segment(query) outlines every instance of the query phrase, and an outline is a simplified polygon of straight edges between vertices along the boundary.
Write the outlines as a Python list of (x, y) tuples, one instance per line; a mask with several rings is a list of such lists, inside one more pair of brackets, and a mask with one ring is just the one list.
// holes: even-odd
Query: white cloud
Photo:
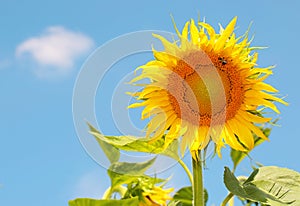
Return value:
[(50, 72), (50, 71), (58, 73), (65, 73), (71, 69), (74, 65), (77, 58), (88, 52), (93, 46), (93, 42), (91, 38), (81, 33), (68, 30), (63, 27), (59, 26), (55, 26), (51, 27), (48, 27), (42, 35), (30, 38), (26, 40), (19, 45), (16, 50), (16, 57), (27, 57), (35, 63), (37, 63), (39, 67), (38, 71), (39, 75), (44, 75)]

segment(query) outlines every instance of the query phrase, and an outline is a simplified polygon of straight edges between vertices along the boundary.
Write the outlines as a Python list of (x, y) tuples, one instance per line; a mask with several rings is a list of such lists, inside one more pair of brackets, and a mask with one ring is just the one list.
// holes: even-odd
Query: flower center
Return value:
[(244, 92), (241, 77), (235, 66), (227, 59), (213, 55), (209, 56), (204, 51), (194, 51), (182, 59), (178, 60), (176, 67), (173, 69), (173, 73), (169, 75), (168, 84), (169, 98), (176, 113), (179, 117), (197, 126), (202, 125), (206, 126), (223, 124), (227, 120), (233, 118), (243, 102), (244, 96)]

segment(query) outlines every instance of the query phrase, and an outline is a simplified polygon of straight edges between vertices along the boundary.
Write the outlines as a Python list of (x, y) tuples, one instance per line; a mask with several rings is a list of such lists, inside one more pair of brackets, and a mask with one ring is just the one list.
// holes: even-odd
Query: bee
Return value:
[(227, 62), (223, 57), (219, 57), (218, 59), (221, 64), (222, 62), (222, 65), (226, 65), (227, 63)]

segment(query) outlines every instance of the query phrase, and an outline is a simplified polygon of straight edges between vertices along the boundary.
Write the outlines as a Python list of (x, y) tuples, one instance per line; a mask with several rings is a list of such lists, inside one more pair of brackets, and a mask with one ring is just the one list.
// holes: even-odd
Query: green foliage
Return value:
[[(107, 194), (104, 198), (111, 198), (113, 193), (118, 192), (118, 188), (123, 188), (121, 194), (121, 200), (96, 200), (84, 198), (75, 199), (69, 202), (69, 206), (79, 206), (132, 205), (139, 205), (139, 201), (143, 200), (145, 191), (151, 191), (154, 185), (160, 183), (164, 184), (166, 180), (148, 176), (144, 173), (153, 165), (155, 158), (145, 162), (137, 163), (119, 162), (120, 154), (120, 150), (135, 152), (141, 152), (164, 155), (179, 161), (187, 171), (188, 169), (185, 164), (181, 161), (179, 153), (179, 144), (177, 140), (173, 141), (166, 149), (165, 145), (165, 141), (163, 137), (158, 140), (153, 142), (147, 138), (139, 138), (131, 136), (106, 136), (102, 134), (89, 124), (91, 134), (95, 137), (99, 144), (110, 161), (111, 165), (107, 171), (111, 181), (111, 188), (107, 190)], [(252, 203), (264, 205), (281, 206), (288, 205), (295, 206), (300, 205), (300, 174), (294, 171), (288, 169), (271, 166), (268, 167), (262, 166), (253, 171), (249, 177), (235, 177), (234, 173), (225, 166), (224, 178), (224, 182), (227, 188), (231, 193), (227, 199), (222, 205), (226, 205), (232, 194), (237, 196), (242, 200), (246, 200), (248, 206)], [(175, 193), (172, 200), (168, 204), (168, 206), (193, 206), (193, 194), (192, 187), (183, 187)], [(233, 172), (238, 165), (248, 154), (248, 152), (241, 152), (232, 149), (230, 154), (233, 162)], [(254, 135), (255, 147), (264, 141), (264, 140)], [(271, 128), (260, 128), (266, 136), (269, 136)], [(208, 199), (208, 194), (205, 189), (205, 205)]]
[(134, 181), (128, 184), (127, 186), (127, 190), (124, 196), (124, 198), (138, 197), (140, 200), (144, 200), (143, 192), (148, 190), (149, 188), (155, 184), (155, 180), (152, 179), (140, 178), (136, 181)]
[(90, 133), (95, 137), (98, 142), (102, 144), (103, 142), (107, 144), (112, 145), (115, 149), (120, 150), (136, 152), (142, 152), (154, 154), (160, 154), (171, 157), (172, 158), (176, 160), (180, 158), (178, 154), (178, 141), (176, 140), (171, 143), (165, 150), (164, 146), (165, 142), (163, 138), (153, 142), (152, 141), (151, 143), (149, 138), (139, 138), (131, 136), (106, 136), (102, 134), (90, 125), (89, 125), (91, 129)]
[(115, 206), (113, 205), (120, 206), (137, 206), (139, 205), (139, 201), (137, 197), (133, 198), (120, 200), (98, 200), (86, 198), (80, 198), (73, 200), (69, 201), (69, 206)]
[[(111, 163), (111, 165), (107, 171), (109, 176), (111, 180), (111, 186), (107, 193), (106, 198), (110, 198), (114, 192), (118, 192), (117, 189), (126, 185), (126, 190), (121, 196), (125, 199), (129, 199), (133, 197), (137, 197), (141, 201), (144, 199), (143, 194), (144, 191), (150, 191), (155, 184), (160, 183), (164, 184), (166, 180), (148, 176), (149, 175), (145, 175), (146, 170), (155, 162), (155, 158), (145, 162), (139, 163), (118, 162), (120, 154), (120, 150), (128, 151), (133, 152), (142, 152), (154, 154), (164, 155), (172, 158), (176, 160), (180, 160), (179, 153), (179, 148), (178, 141), (173, 141), (166, 149), (164, 138), (160, 139), (154, 142), (151, 142), (150, 139), (133, 137), (134, 136), (106, 136), (102, 134), (89, 124), (90, 129), (90, 133), (95, 137), (102, 149), (108, 151), (106, 152), (104, 151)], [(114, 149), (112, 154), (111, 154), (108, 147), (103, 147), (103, 143), (104, 144), (108, 145)], [(115, 159), (111, 156), (116, 155)]]
[[(193, 194), (192, 187), (190, 186), (188, 187), (184, 187), (177, 191), (173, 197), (173, 202), (177, 203), (176, 204), (176, 206), (192, 206), (193, 204)], [(204, 198), (205, 204), (207, 203), (208, 199), (208, 194), (206, 188), (204, 191)]]
[(176, 201), (178, 206), (192, 206), (193, 200), (193, 194), (192, 187), (184, 187), (182, 188), (176, 192), (176, 193), (173, 198)]
[(180, 204), (182, 204), (177, 201), (172, 200), (172, 202), (171, 200), (168, 204), (168, 206), (180, 206)]
[(282, 168), (274, 166), (268, 166), (264, 167), (258, 168), (258, 172), (255, 176), (252, 181), (246, 184), (252, 184), (264, 191), (267, 191), (273, 195), (277, 197), (284, 202), (289, 202), (294, 206), (300, 205), (300, 173), (286, 168)]
[(111, 185), (112, 189), (120, 185), (124, 184), (128, 184), (134, 181), (139, 178), (142, 179), (142, 178), (147, 179), (154, 179), (157, 183), (162, 181), (164, 180), (154, 178), (146, 175), (144, 174), (147, 169), (154, 163), (155, 159), (156, 158), (154, 158), (150, 160), (142, 163), (135, 163), (119, 162), (113, 163), (107, 171), (109, 176), (111, 180)]
[(294, 171), (289, 169), (272, 166), (268, 166), (264, 167), (261, 167), (253, 171), (253, 172), (246, 180), (242, 179), (238, 180), (230, 170), (225, 166), (224, 178), (224, 182), (227, 188), (232, 194), (236, 195), (242, 199), (248, 200), (252, 202), (257, 202), (266, 205), (278, 206), (289, 205), (295, 206), (300, 205), (300, 173)]
[[(102, 139), (97, 139), (98, 143), (109, 160), (111, 164), (118, 161), (120, 157), (120, 151), (110, 144), (106, 142), (101, 140)], [(88, 125), (90, 129), (90, 133), (98, 133), (100, 134), (92, 125), (88, 124)]]

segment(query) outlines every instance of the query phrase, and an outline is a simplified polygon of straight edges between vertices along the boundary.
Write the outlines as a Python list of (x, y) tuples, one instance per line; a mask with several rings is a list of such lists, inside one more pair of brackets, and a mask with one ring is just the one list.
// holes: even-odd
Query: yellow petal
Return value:
[(153, 51), (154, 57), (158, 60), (166, 63), (169, 67), (176, 66), (177, 64), (177, 59), (172, 55), (170, 53), (162, 52)]
[[(211, 41), (214, 43), (215, 37), (216, 36), (214, 28), (210, 25), (206, 23), (202, 22), (199, 22), (199, 25), (206, 29), (209, 35)], [(204, 29), (203, 31), (200, 33), (204, 33)]]
[(249, 150), (253, 149), (254, 145), (254, 140), (253, 135), (252, 135), (250, 130), (243, 125), (243, 122), (239, 121), (238, 122), (236, 118), (234, 118), (230, 120), (229, 124), (234, 133), (238, 136), (238, 138)]
[(139, 103), (134, 103), (128, 106), (128, 108), (135, 108), (145, 106), (145, 103), (147, 102), (137, 102)]
[(229, 145), (234, 149), (240, 151), (247, 151), (238, 141), (234, 134), (234, 133), (231, 129), (228, 123), (226, 123), (226, 125), (224, 129), (225, 133), (224, 138), (225, 142)]
[(268, 139), (259, 128), (252, 123), (245, 121), (242, 123), (255, 134), (259, 137), (263, 139), (268, 140)]
[(165, 140), (166, 140), (165, 143), (165, 147), (167, 147), (171, 142), (172, 141), (175, 139), (176, 139), (180, 137), (179, 133), (181, 129), (180, 127), (181, 127), (180, 121), (181, 122), (179, 118), (177, 118), (177, 120), (176, 118), (170, 128), (170, 129), (166, 135)]
[(280, 98), (274, 96), (270, 94), (264, 92), (260, 92), (264, 97), (265, 99), (270, 100), (276, 101), (285, 105), (285, 106), (289, 106), (287, 105), (289, 104)]
[(272, 86), (268, 84), (263, 82), (258, 82), (260, 83), (257, 83), (253, 85), (251, 85), (252, 89), (259, 90), (263, 90), (268, 92), (272, 92), (275, 93), (279, 91), (273, 87)]
[(198, 135), (195, 135), (196, 129), (193, 125), (191, 125), (191, 124), (187, 126), (187, 128), (186, 132), (182, 135), (181, 148), (181, 153), (184, 154), (184, 153), (186, 149), (186, 148), (191, 146), (193, 141), (196, 137)]
[(162, 137), (165, 132), (170, 126), (174, 121), (177, 117), (173, 111), (169, 111), (171, 112), (167, 112), (170, 114), (165, 114), (166, 118), (167, 118), (164, 122), (159, 125), (158, 125), (157, 129), (154, 134), (152, 138), (151, 139), (150, 143), (157, 140), (158, 139)]
[(168, 40), (161, 36), (157, 34), (152, 34), (153, 36), (154, 37), (160, 40), (162, 43), (165, 49), (166, 53), (173, 54), (171, 55), (176, 55), (177, 51), (178, 53), (178, 48), (176, 43), (172, 43), (168, 41)]
[(188, 38), (188, 32), (189, 22), (187, 22), (184, 27), (182, 33), (181, 37), (180, 35), (181, 47), (179, 47), (183, 50), (181, 51), (186, 51), (188, 48), (189, 43)]
[(218, 51), (223, 48), (226, 42), (229, 38), (233, 31), (234, 30), (237, 19), (237, 17), (234, 17), (232, 20), (225, 29), (222, 33), (219, 39), (217, 40), (216, 45), (214, 49), (216, 50), (214, 51)]
[(240, 116), (241, 116), (246, 120), (250, 122), (257, 123), (264, 123), (268, 122), (273, 118), (267, 118), (258, 116), (251, 113), (250, 112), (238, 111), (237, 115)]
[(191, 40), (193, 44), (198, 45), (199, 41), (199, 33), (198, 29), (195, 24), (193, 19), (192, 18), (190, 28), (191, 32), (190, 37), (191, 35)]
[(182, 31), (182, 33), (181, 37), (185, 40), (189, 39), (188, 38), (188, 28), (190, 23), (188, 22), (187, 21)]
[(206, 126), (201, 126), (198, 131), (198, 134), (200, 145), (199, 149), (204, 149), (208, 144), (210, 140), (210, 136), (208, 134), (210, 128)]

